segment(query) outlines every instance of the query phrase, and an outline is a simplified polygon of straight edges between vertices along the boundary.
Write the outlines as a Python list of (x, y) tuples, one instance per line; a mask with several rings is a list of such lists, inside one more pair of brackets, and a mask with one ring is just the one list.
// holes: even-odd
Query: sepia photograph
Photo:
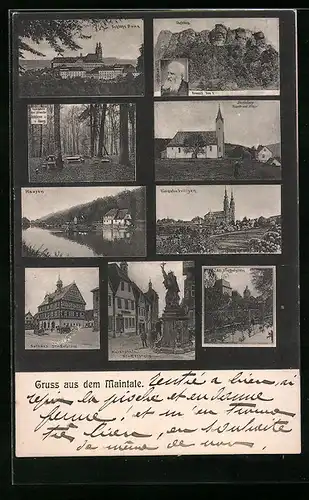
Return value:
[(188, 84), (188, 59), (166, 59), (168, 60), (160, 59), (160, 81), (162, 82), (161, 89), (161, 96), (188, 96), (189, 87)]
[(58, 96), (109, 96), (144, 95), (144, 73), (143, 20), (139, 19), (86, 18), (82, 19), (45, 18), (33, 19), (22, 16), (17, 16), (15, 22), (15, 29), (18, 39), (19, 75), (19, 92), (21, 97)]
[[(279, 18), (208, 18), (154, 19), (154, 96), (162, 96), (162, 87), (164, 83), (160, 69), (162, 60), (176, 61), (180, 59), (188, 59), (188, 96), (202, 95), (279, 95), (280, 84), (279, 51)], [(184, 73), (180, 66), (175, 67), (171, 79), (176, 89), (183, 79)]]
[(221, 180), (225, 181), (238, 180), (281, 180), (281, 174), (280, 101), (223, 100), (225, 101), (183, 101), (155, 102), (154, 109), (155, 137), (155, 175), (157, 181), (196, 181)]
[(250, 267), (210, 267), (202, 266), (202, 330), (203, 334), (202, 347), (276, 347), (276, 290), (275, 267), (268, 266)]
[(33, 183), (105, 182), (135, 181), (136, 118), (135, 104), (125, 103), (120, 104), (106, 103), (97, 103), (93, 104), (68, 104), (28, 105), (28, 165), (29, 181)]
[(281, 254), (281, 185), (234, 185), (230, 186), (218, 185), (195, 185), (183, 186), (156, 186), (156, 248), (158, 254)]
[(22, 188), (22, 256), (27, 257), (102, 257), (146, 256), (146, 212), (145, 187), (102, 187), (72, 187)]
[(195, 275), (194, 262), (190, 261), (148, 262), (128, 262), (123, 261), (108, 263), (108, 338), (109, 360), (195, 360)]
[(100, 309), (99, 268), (65, 268), (25, 268), (25, 349), (100, 349)]

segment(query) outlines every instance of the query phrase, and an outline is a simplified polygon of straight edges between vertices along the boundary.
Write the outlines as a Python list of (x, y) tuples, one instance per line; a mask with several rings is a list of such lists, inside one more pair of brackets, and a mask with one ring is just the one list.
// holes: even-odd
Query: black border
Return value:
[[(263, 456), (241, 456), (157, 457), (145, 458), (141, 457), (119, 458), (98, 457), (90, 462), (85, 459), (54, 459), (46, 458), (35, 461), (35, 468), (32, 459), (14, 459), (14, 468), (15, 484), (54, 484), (56, 470), (58, 484), (76, 483), (108, 484), (123, 483), (130, 484), (145, 483), (152, 484), (156, 483), (203, 482), (235, 482), (235, 478), (241, 478), (243, 482), (262, 480), (269, 482), (275, 482), (284, 477), (293, 480), (306, 477), (306, 468), (296, 470), (292, 465), (297, 457)], [(261, 264), (277, 265), (277, 277), (281, 269), (285, 269), (284, 289), (288, 291), (288, 300), (290, 307), (283, 321), (283, 325), (287, 321), (290, 334), (286, 338), (287, 343), (291, 341), (291, 332), (298, 331), (299, 317), (298, 274), (298, 243), (297, 151), (296, 109), (295, 104), (296, 86), (294, 81), (295, 55), (295, 34), (293, 28), (294, 11), (280, 11), (280, 34), (281, 62), (284, 53), (289, 64), (281, 64), (281, 102), (287, 101), (289, 105), (282, 113), (282, 121), (286, 123), (285, 149), (282, 153), (287, 165), (293, 165), (284, 172), (282, 212), (284, 219), (284, 251), (282, 256), (257, 256), (239, 256), (241, 265), (258, 264), (257, 259)], [(146, 32), (146, 19), (150, 21), (151, 17), (199, 17), (214, 17), (214, 12), (172, 12), (142, 11), (145, 21), (144, 32)], [(153, 243), (155, 223), (154, 217), (149, 217), (147, 231), (151, 239), (148, 243), (148, 256), (146, 260), (156, 260)], [(296, 345), (288, 351), (294, 353), (291, 358), (283, 358), (283, 368), (299, 367), (299, 348), (297, 340)], [(197, 269), (199, 261), (205, 265), (221, 265), (220, 257), (200, 257), (195, 256), (186, 256), (186, 260), (195, 260)], [(248, 11), (221, 11), (219, 17), (248, 17)], [(278, 11), (250, 11), (250, 17), (269, 17), (278, 15)], [(153, 129), (151, 119), (145, 130), (143, 139), (149, 148), (153, 133)], [(153, 187), (147, 183), (148, 206), (155, 206), (154, 191)], [(272, 360), (267, 362), (265, 368), (279, 368), (282, 360), (281, 353), (276, 357), (279, 366)], [(15, 271), (23, 265), (17, 261), (15, 254)], [(146, 91), (145, 98), (152, 99), (152, 92)], [(227, 369), (231, 367), (220, 365), (215, 369)], [(235, 265), (237, 261), (229, 259), (229, 265)], [(274, 462), (281, 466), (277, 469), (271, 466)], [(150, 105), (144, 111), (149, 117)], [(243, 364), (246, 360), (241, 360), (241, 368), (247, 368)], [(258, 366), (250, 364), (249, 368), (254, 369)], [(138, 369), (132, 364), (129, 369)], [(131, 17), (137, 17), (137, 10)], [(56, 265), (62, 265), (58, 258)], [(149, 78), (149, 91), (152, 84)], [(31, 371), (35, 371), (36, 367), (32, 366)], [(229, 357), (234, 358), (234, 351)], [(169, 259), (164, 255), (164, 261)], [(259, 352), (255, 357), (260, 358)], [(194, 466), (187, 467), (194, 462)]]

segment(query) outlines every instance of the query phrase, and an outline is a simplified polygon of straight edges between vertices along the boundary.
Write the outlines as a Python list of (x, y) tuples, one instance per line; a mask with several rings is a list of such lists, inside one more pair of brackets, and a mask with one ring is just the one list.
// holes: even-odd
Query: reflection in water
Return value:
[(146, 240), (145, 223), (143, 222), (138, 224), (136, 228), (129, 230), (121, 228), (121, 229), (104, 228), (101, 231), (77, 233), (79, 232), (50, 231), (50, 230), (33, 227), (23, 230), (22, 237), (23, 241), (28, 247), (46, 249), (51, 256), (76, 257), (119, 256), (146, 256)]

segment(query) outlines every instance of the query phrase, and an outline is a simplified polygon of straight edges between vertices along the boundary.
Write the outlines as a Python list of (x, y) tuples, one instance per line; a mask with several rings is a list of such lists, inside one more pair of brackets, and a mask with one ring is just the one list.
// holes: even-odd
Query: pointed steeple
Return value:
[(152, 290), (152, 282), (150, 277), (149, 282), (149, 290)]
[(218, 110), (218, 111), (216, 119), (216, 121), (221, 120), (222, 122), (224, 121), (221, 111), (220, 104)]
[(229, 212), (229, 201), (227, 193), (227, 189), (225, 185), (225, 192), (223, 202), (223, 209), (225, 216), (226, 221), (227, 223)]
[(233, 225), (235, 222), (235, 202), (233, 194), (233, 190), (231, 190), (230, 209), (229, 207), (230, 221)]
[(56, 285), (57, 291), (61, 291), (62, 287), (63, 287), (63, 283), (61, 279), (60, 278), (60, 274), (58, 274), (58, 279)]

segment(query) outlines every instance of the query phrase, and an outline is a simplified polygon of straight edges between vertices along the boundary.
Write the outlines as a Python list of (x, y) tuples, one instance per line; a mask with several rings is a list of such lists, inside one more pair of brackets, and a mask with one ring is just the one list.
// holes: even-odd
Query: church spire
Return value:
[(221, 112), (220, 103), (219, 106), (217, 115), (216, 120), (216, 121), (221, 120), (223, 122), (224, 120)]
[(233, 194), (233, 190), (231, 190), (231, 196), (229, 212), (230, 216), (230, 222), (233, 224), (235, 224), (235, 202)]
[(63, 283), (60, 277), (60, 272), (58, 275), (58, 279), (56, 285), (57, 291), (61, 291), (62, 287), (63, 287)]
[(228, 198), (226, 186), (225, 187), (225, 193), (223, 201), (223, 209), (225, 216), (226, 223), (228, 221), (229, 209), (229, 200)]

